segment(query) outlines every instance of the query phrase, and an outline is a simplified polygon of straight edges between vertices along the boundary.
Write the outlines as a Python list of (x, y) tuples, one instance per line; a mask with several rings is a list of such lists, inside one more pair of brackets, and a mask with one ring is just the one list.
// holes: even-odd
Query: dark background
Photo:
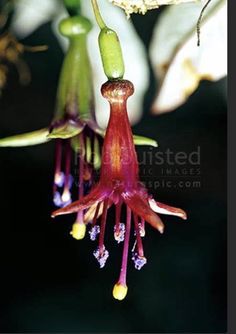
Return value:
[[(226, 144), (226, 103), (222, 93), (223, 81), (215, 83), (203, 82), (186, 104), (174, 112), (160, 116), (152, 116), (149, 111), (157, 86), (151, 73), (150, 88), (145, 98), (143, 120), (133, 128), (135, 133), (149, 136), (158, 140), (159, 148), (154, 151), (165, 152), (169, 147), (170, 151), (192, 153), (199, 145), (201, 152), (200, 177), (185, 177), (175, 175), (169, 179), (173, 180), (174, 187), (148, 187), (157, 200), (185, 209), (188, 214), (188, 222), (169, 216), (162, 216), (166, 229), (163, 236), (148, 226), (144, 243), (148, 264), (138, 273), (130, 261), (128, 272), (129, 296), (122, 302), (116, 302), (110, 293), (119, 273), (122, 249), (113, 242), (112, 227), (115, 218), (111, 209), (107, 234), (107, 244), (110, 254), (106, 267), (100, 271), (92, 253), (96, 246), (87, 237), (79, 242), (72, 239), (69, 234), (74, 217), (70, 216), (52, 220), (49, 215), (53, 208), (51, 198), (53, 172), (54, 142), (32, 147), (0, 150), (1, 188), (1, 239), (0, 332), (7, 332), (170, 332), (226, 332)], [(63, 55), (48, 22), (22, 42), (29, 45), (49, 44), (49, 51), (42, 53), (26, 54), (25, 58), (31, 70), (32, 82), (27, 88), (19, 85), (16, 72), (11, 69), (9, 82), (0, 100), (1, 124), (1, 137), (41, 128), (49, 124), (53, 114), (57, 81)], [(154, 23), (158, 17), (158, 11), (153, 11), (144, 16), (134, 16), (133, 21), (142, 39), (148, 47)], [(161, 176), (161, 171), (169, 166), (165, 164), (161, 166), (152, 166), (152, 177), (145, 176), (146, 166), (141, 166), (141, 179), (146, 182), (167, 179)], [(201, 188), (181, 188), (176, 186), (180, 180), (192, 181), (200, 180)], [(184, 166), (171, 166), (180, 170), (193, 168), (188, 164)], [(150, 148), (138, 148), (140, 158)]]

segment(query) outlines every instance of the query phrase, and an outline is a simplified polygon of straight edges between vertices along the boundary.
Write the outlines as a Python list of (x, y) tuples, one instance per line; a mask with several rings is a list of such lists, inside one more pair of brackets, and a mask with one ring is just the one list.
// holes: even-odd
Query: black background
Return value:
[[(222, 93), (223, 80), (217, 83), (203, 82), (186, 104), (174, 112), (160, 116), (150, 115), (150, 106), (156, 90), (156, 84), (151, 73), (150, 88), (145, 98), (143, 120), (133, 128), (135, 133), (149, 136), (158, 140), (159, 148), (154, 151), (165, 152), (168, 148), (175, 152), (181, 151), (191, 153), (199, 146), (201, 150), (200, 176), (201, 188), (162, 187), (150, 190), (157, 200), (185, 209), (189, 215), (187, 223), (169, 216), (162, 217), (167, 226), (163, 236), (148, 226), (144, 244), (148, 264), (138, 273), (130, 262), (128, 273), (129, 296), (122, 302), (115, 301), (111, 294), (112, 288), (118, 277), (122, 250), (113, 240), (112, 229), (114, 218), (112, 209), (109, 216), (109, 227), (106, 235), (110, 256), (105, 268), (100, 270), (92, 254), (96, 246), (87, 237), (79, 242), (68, 236), (74, 217), (70, 216), (52, 220), (49, 215), (53, 208), (51, 198), (53, 172), (54, 142), (32, 147), (0, 150), (1, 188), (1, 239), (0, 332), (195, 332), (226, 332), (226, 120), (226, 103)], [(49, 50), (44, 53), (27, 54), (25, 58), (31, 69), (32, 81), (28, 87), (19, 86), (15, 72), (12, 68), (9, 82), (0, 101), (1, 123), (1, 136), (35, 130), (49, 124), (53, 114), (57, 81), (63, 56), (48, 22), (23, 42), (27, 44), (49, 44)], [(134, 16), (133, 21), (141, 37), (148, 47), (157, 12), (150, 12), (145, 17)], [(141, 166), (141, 177), (143, 181), (162, 180), (161, 169), (169, 166), (153, 166), (152, 177), (145, 176), (146, 166)], [(148, 148), (138, 148), (140, 158)], [(184, 178), (175, 176), (175, 184)], [(175, 166), (183, 170), (192, 166)], [(187, 177), (191, 181), (196, 179)]]

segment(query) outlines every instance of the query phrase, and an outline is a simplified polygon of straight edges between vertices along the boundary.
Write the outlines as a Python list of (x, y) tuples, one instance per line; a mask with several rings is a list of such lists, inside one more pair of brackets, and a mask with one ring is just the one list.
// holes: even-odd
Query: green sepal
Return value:
[(56, 126), (47, 136), (47, 138), (51, 139), (55, 139), (59, 138), (62, 139), (66, 139), (71, 138), (77, 135), (83, 131), (84, 125), (78, 125), (77, 123), (71, 122), (70, 121), (65, 123), (60, 126)]
[(31, 132), (21, 134), (8, 137), (0, 139), (0, 147), (16, 147), (31, 146), (44, 143), (49, 141), (50, 139), (47, 137), (49, 132), (48, 128), (45, 128)]
[(133, 135), (134, 144), (138, 146), (141, 145), (145, 146), (145, 145), (147, 146), (158, 147), (158, 142), (153, 139), (141, 136), (135, 135)]

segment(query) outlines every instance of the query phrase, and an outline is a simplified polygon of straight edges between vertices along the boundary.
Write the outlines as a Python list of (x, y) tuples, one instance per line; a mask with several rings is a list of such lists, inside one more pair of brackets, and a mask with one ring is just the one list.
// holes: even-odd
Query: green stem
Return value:
[(63, 0), (64, 4), (64, 5), (70, 16), (78, 15), (81, 14), (81, 0)]
[(91, 0), (92, 5), (94, 13), (97, 23), (101, 30), (107, 27), (101, 15), (98, 5), (97, 0)]

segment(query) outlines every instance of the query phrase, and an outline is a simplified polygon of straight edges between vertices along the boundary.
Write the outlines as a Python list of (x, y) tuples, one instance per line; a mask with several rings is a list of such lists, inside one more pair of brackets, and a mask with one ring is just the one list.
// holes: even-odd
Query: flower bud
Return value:
[(122, 52), (120, 44), (119, 39), (115, 31), (106, 27), (102, 29), (99, 35), (99, 45), (104, 71), (108, 79), (112, 80), (116, 79), (123, 78), (125, 70), (125, 69)]

